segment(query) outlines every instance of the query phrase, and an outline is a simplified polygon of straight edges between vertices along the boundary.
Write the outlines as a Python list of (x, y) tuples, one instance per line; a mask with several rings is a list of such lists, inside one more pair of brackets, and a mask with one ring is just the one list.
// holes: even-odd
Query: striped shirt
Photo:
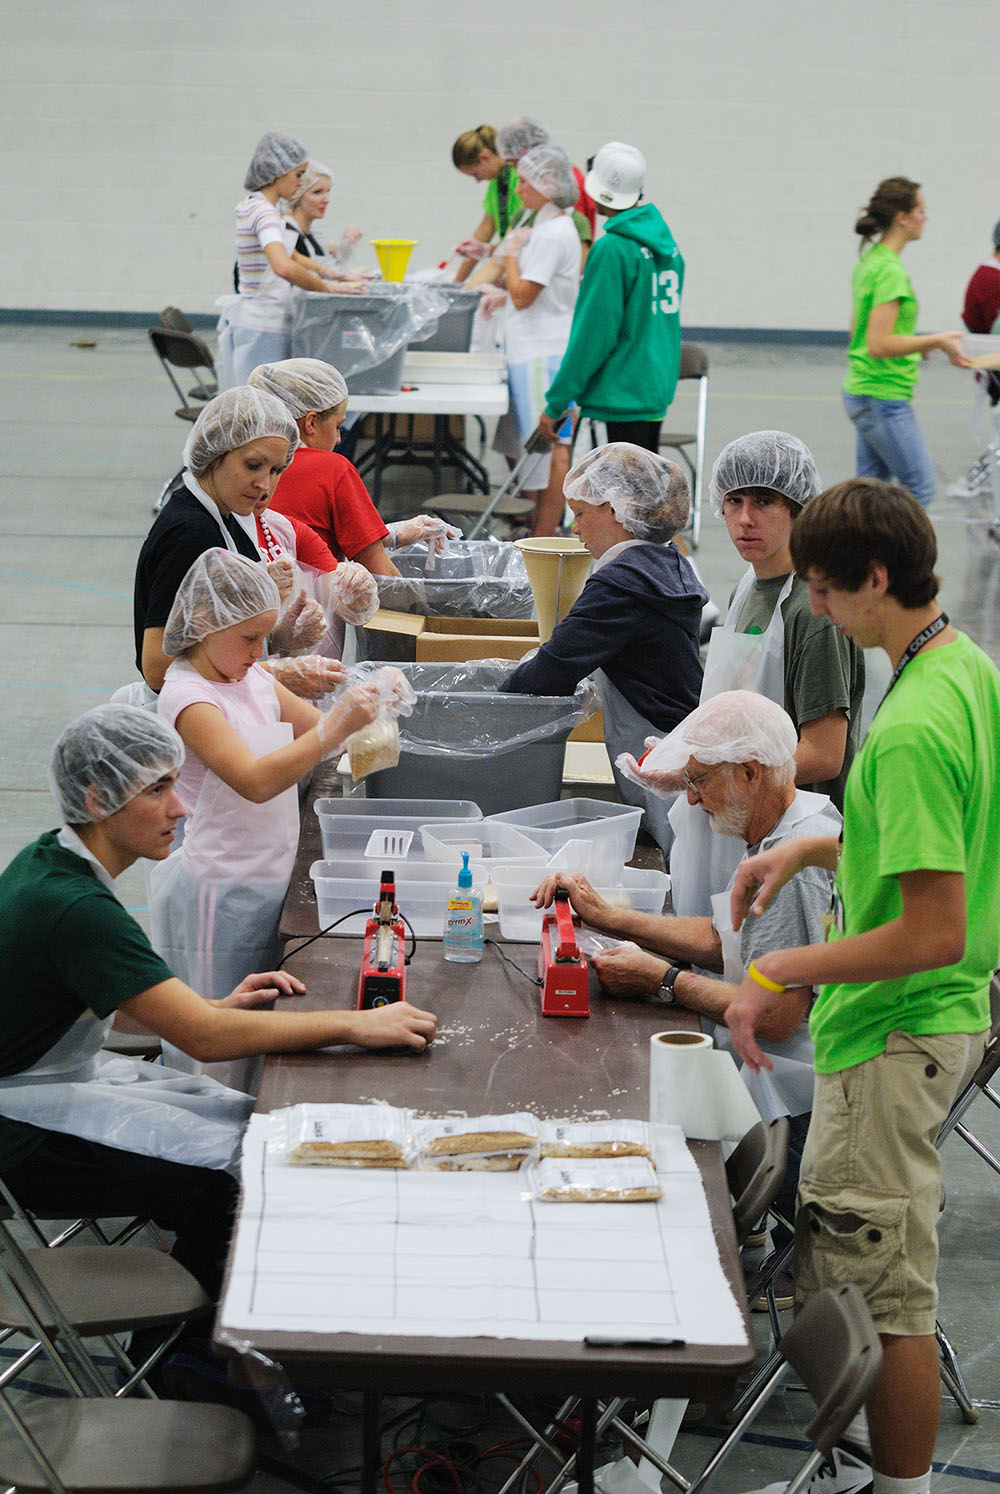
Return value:
[(244, 303), (241, 311), (252, 315), (245, 318), (248, 323), (264, 329), (282, 328), (287, 320), (289, 284), (274, 272), (265, 252), (265, 246), (272, 243), (284, 244), (283, 222), (278, 210), (259, 191), (251, 193), (238, 204), (235, 211), (236, 248), (239, 276), (239, 291)]

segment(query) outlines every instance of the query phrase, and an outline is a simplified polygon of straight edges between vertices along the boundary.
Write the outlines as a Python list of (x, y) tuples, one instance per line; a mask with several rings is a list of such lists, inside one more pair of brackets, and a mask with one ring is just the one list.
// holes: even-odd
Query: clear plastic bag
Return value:
[(420, 542), (393, 554), (393, 560), (401, 576), (379, 576), (377, 580), (380, 606), (396, 611), (431, 616), (531, 619), (536, 613), (522, 553), (510, 541), (458, 541), (450, 542), (443, 554), (429, 555), (427, 542)]
[(437, 328), (438, 320), (450, 308), (449, 298), (433, 285), (424, 283), (373, 282), (363, 295), (342, 296), (292, 289), (292, 344), (301, 356), (315, 357), (334, 365), (346, 379), (381, 365), (409, 343), (429, 338)]
[[(351, 735), (344, 744), (349, 757), (352, 779), (356, 784), (370, 773), (397, 766), (400, 754), (400, 734), (397, 717), (411, 715), (416, 699), (413, 688), (397, 668), (384, 666), (363, 676), (363, 681), (376, 686), (380, 702), (378, 714), (374, 720)], [(359, 683), (360, 670), (351, 670), (348, 683)]]

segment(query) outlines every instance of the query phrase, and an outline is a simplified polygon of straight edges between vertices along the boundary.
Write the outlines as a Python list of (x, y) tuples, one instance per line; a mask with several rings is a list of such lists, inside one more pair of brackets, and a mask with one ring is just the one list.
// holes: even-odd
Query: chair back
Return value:
[(156, 351), (162, 360), (177, 367), (185, 368), (206, 367), (214, 370), (214, 364), (211, 353), (206, 344), (194, 333), (164, 328), (153, 327), (148, 329), (148, 335)]
[(702, 346), (682, 341), (681, 348), (679, 378), (683, 380), (706, 377), (709, 370), (709, 359), (706, 351)]
[(743, 1244), (757, 1223), (765, 1214), (779, 1191), (787, 1165), (789, 1138), (789, 1125), (786, 1117), (780, 1117), (768, 1124), (759, 1121), (744, 1137), (726, 1162), (727, 1177), (733, 1201), (733, 1214), (738, 1244)]
[(160, 323), (168, 329), (181, 331), (189, 333), (193, 332), (193, 327), (188, 317), (177, 307), (169, 306), (160, 311)]
[(882, 1363), (881, 1341), (862, 1294), (854, 1283), (821, 1290), (806, 1304), (782, 1338), (781, 1353), (802, 1380), (816, 1404), (816, 1414), (807, 1429), (807, 1437), (826, 1455), (872, 1391)]

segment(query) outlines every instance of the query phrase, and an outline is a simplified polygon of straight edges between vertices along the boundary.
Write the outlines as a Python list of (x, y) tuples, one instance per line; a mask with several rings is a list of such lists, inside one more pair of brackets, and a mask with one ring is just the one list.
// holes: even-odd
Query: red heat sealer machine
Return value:
[(372, 1009), (405, 1000), (405, 927), (396, 906), (394, 872), (390, 869), (381, 871), (379, 896), (366, 926), (357, 1000), (358, 1010)]
[(543, 1016), (589, 1017), (589, 970), (586, 958), (581, 952), (576, 939), (577, 923), (571, 908), (566, 888), (556, 888), (551, 910), (544, 915), (538, 962), (538, 972), (542, 986), (541, 1006)]

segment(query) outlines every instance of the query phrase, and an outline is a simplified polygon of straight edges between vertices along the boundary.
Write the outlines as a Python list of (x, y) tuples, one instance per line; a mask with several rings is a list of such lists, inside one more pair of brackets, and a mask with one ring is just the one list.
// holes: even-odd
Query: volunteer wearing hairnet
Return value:
[(497, 233), (502, 239), (524, 216), (525, 208), (518, 191), (518, 176), (514, 164), (499, 153), (496, 130), (488, 124), (481, 124), (474, 129), (464, 132), (456, 140), (452, 149), (452, 163), (461, 173), (488, 184), (483, 199), (483, 218), (470, 238), (461, 241), (455, 252), (464, 257), (455, 279), (460, 284), (471, 275), (478, 261), (489, 256), (488, 246)]
[[(279, 961), (278, 921), (295, 858), (299, 828), (297, 784), (322, 758), (340, 750), (347, 737), (374, 719), (378, 708), (377, 686), (353, 685), (323, 714), (282, 687), (258, 663), (278, 615), (279, 591), (262, 566), (222, 549), (210, 549), (197, 558), (179, 586), (164, 632), (164, 651), (173, 659), (157, 703), (158, 714), (177, 730), (188, 751), (176, 787), (187, 817), (182, 847), (150, 872), (151, 944), (179, 976), (213, 1000), (229, 991), (248, 966), (268, 968)], [(254, 1092), (259, 1078), (258, 1059), (210, 1065), (208, 1072), (232, 1087)], [(169, 1053), (166, 1061), (181, 1069), (193, 1067), (185, 1053)]]
[[(183, 484), (173, 492), (152, 525), (139, 553), (134, 584), (134, 623), (137, 665), (149, 689), (159, 691), (170, 660), (163, 648), (163, 631), (180, 582), (196, 558), (207, 549), (221, 545), (260, 563), (260, 550), (241, 520), (253, 520), (255, 506), (270, 497), (299, 440), (296, 425), (281, 402), (256, 389), (243, 386), (225, 391), (204, 407), (185, 442)], [(318, 696), (327, 692), (342, 677), (339, 664), (312, 656), (268, 661), (272, 673), (298, 694)], [(271, 564), (280, 584), (290, 585), (292, 578), (287, 564), (280, 560)], [(302, 611), (289, 618), (289, 633), (293, 633)], [(279, 644), (300, 647), (294, 636), (279, 640)]]
[(289, 253), (314, 262), (310, 266), (326, 279), (335, 280), (350, 278), (351, 274), (345, 267), (362, 236), (362, 229), (355, 227), (345, 229), (340, 243), (336, 244), (322, 236), (317, 226), (325, 215), (329, 202), (332, 180), (330, 168), (312, 159), (293, 192), (284, 195), (285, 246)]
[(436, 1019), (405, 1003), (360, 1014), (345, 990), (343, 1011), (258, 1011), (251, 1008), (305, 991), (303, 983), (283, 972), (247, 975), (222, 1001), (208, 1002), (172, 973), (115, 895), (114, 879), (141, 857), (157, 862), (167, 857), (181, 808), (174, 786), (184, 750), (177, 734), (153, 713), (133, 706), (101, 706), (67, 726), (53, 750), (49, 779), (64, 823), (22, 850), (0, 876), (0, 947), (6, 979), (0, 1088), (0, 1174), (22, 1206), (47, 1216), (147, 1216), (177, 1234), (173, 1252), (212, 1296), (217, 1295), (237, 1191), (235, 1178), (241, 1138), (253, 1101), (212, 1081), (102, 1051), (102, 1043), (118, 1009), (200, 1059), (237, 1058), (257, 1053), (316, 1049), (344, 1042), (422, 1049), (433, 1036)]
[(293, 196), (308, 167), (308, 150), (293, 137), (272, 130), (260, 139), (243, 183), (248, 194), (235, 208), (237, 294), (221, 298), (216, 362), (220, 390), (243, 384), (251, 369), (264, 359), (285, 357), (289, 353), (291, 286), (322, 292), (331, 290), (331, 283), (310, 267), (307, 258), (290, 255), (285, 245), (285, 229), (279, 207), (280, 198)]
[(295, 358), (260, 366), (251, 373), (250, 384), (281, 400), (297, 426), (300, 442), (291, 463), (279, 480), (271, 505), (281, 514), (309, 526), (328, 546), (335, 556), (356, 562), (374, 575), (399, 576), (398, 570), (386, 553), (386, 544), (400, 548), (425, 540), (443, 550), (449, 537), (458, 538), (459, 531), (433, 515), (420, 515), (388, 525), (381, 519), (354, 465), (336, 452), (348, 399), (347, 383), (334, 366), (314, 358)]
[[(761, 919), (751, 920), (734, 934), (730, 912), (730, 892), (736, 869), (713, 890), (710, 915), (690, 918), (665, 917), (610, 906), (584, 878), (558, 873), (546, 879), (534, 894), (538, 906), (549, 906), (556, 886), (567, 888), (573, 907), (587, 925), (628, 942), (593, 959), (603, 986), (613, 996), (647, 995), (667, 1007), (678, 1006), (698, 1013), (719, 1047), (732, 1050), (724, 1014), (752, 960), (788, 943), (792, 930), (800, 943), (821, 942), (832, 885), (832, 875), (818, 868), (789, 883)], [(797, 736), (793, 723), (779, 705), (752, 691), (729, 691), (715, 696), (695, 709), (657, 748), (661, 767), (681, 775), (688, 803), (718, 837), (732, 842), (740, 858), (802, 836), (838, 835), (842, 819), (827, 796), (794, 788)], [(810, 986), (792, 987), (773, 1000), (766, 1017), (765, 1046), (774, 1063), (773, 1071), (756, 1074), (744, 1067), (741, 1073), (764, 1120), (789, 1115), (793, 1129), (790, 1165), (776, 1204), (789, 1221), (794, 1215), (798, 1165), (812, 1103), (813, 1059), (807, 1019), (814, 992)], [(791, 1233), (780, 1231), (771, 1239), (774, 1249), (791, 1242)]]
[[(503, 259), (509, 301), (505, 331), (511, 402), (519, 438), (518, 457), (523, 453), (523, 443), (537, 427), (544, 401), (543, 393), (558, 370), (569, 337), (579, 284), (580, 243), (570, 212), (577, 195), (568, 155), (558, 147), (545, 144), (527, 152), (519, 163), (520, 193), (527, 209), (535, 215), (529, 236), (520, 248), (513, 248), (519, 229)], [(536, 503), (531, 531), (536, 535), (554, 535), (563, 515), (562, 485), (569, 466), (569, 446), (558, 440), (550, 453), (540, 453), (530, 465), (524, 479), (524, 495)]]
[(597, 152), (585, 183), (599, 214), (608, 219), (605, 232), (588, 255), (567, 350), (547, 396), (540, 423), (544, 434), (553, 439), (561, 416), (575, 403), (583, 415), (605, 423), (610, 441), (628, 441), (657, 452), (660, 424), (674, 396), (680, 365), (680, 305), (685, 263), (669, 227), (654, 204), (641, 202), (647, 162), (637, 148), (613, 141)]
[[(691, 502), (687, 479), (677, 464), (627, 443), (613, 443), (591, 452), (569, 472), (564, 491), (574, 517), (574, 529), (595, 560), (589, 579), (571, 610), (533, 657), (519, 665), (502, 688), (517, 693), (545, 695), (570, 694), (583, 677), (594, 672), (604, 711), (605, 738), (612, 763), (621, 754), (641, 752), (647, 734), (672, 730), (696, 705), (701, 681), (699, 642), (701, 611), (708, 597), (684, 555), (669, 541), (685, 526)], [(624, 801), (645, 808), (644, 825), (667, 853), (671, 837), (664, 800), (623, 777), (616, 768), (616, 780)]]
[[(750, 564), (734, 593), (723, 626), (712, 631), (701, 699), (735, 688), (754, 689), (785, 707), (797, 730), (796, 776), (799, 786), (827, 794), (842, 809), (844, 782), (861, 737), (866, 665), (859, 649), (830, 626), (828, 619), (811, 615), (807, 583), (795, 575), (789, 545), (795, 518), (820, 489), (820, 479), (810, 450), (799, 439), (782, 431), (758, 431), (731, 441), (718, 456), (709, 485), (713, 510), (722, 517), (737, 551)], [(671, 866), (673, 908), (677, 914), (707, 914), (710, 896), (724, 884), (732, 867), (732, 846), (707, 834), (704, 819), (681, 798), (670, 811), (677, 838)], [(651, 774), (659, 770), (656, 749), (642, 766)]]
[[(538, 147), (550, 145), (552, 141), (551, 133), (545, 124), (527, 115), (519, 115), (497, 130), (496, 147), (499, 154), (516, 165), (520, 174), (520, 162), (526, 153)], [(592, 242), (596, 226), (596, 207), (586, 191), (584, 173), (575, 164), (571, 168), (578, 193), (574, 201), (574, 219), (577, 213), (585, 219), (589, 234), (579, 234), (586, 243)]]

